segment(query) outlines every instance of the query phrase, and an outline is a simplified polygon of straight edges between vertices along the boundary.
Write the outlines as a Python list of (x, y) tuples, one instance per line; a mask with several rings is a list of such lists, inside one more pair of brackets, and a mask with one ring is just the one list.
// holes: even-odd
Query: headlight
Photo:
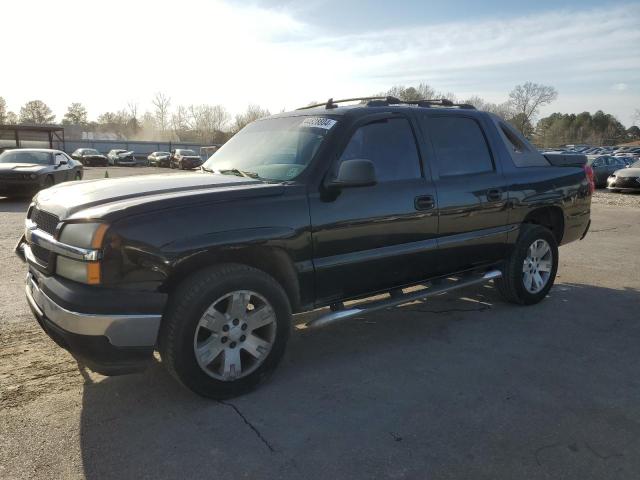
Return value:
[(59, 238), (60, 242), (77, 247), (91, 249), (101, 248), (108, 225), (103, 223), (91, 223), (70, 223), (65, 225), (62, 230)]
[[(59, 241), (72, 246), (89, 249), (101, 249), (103, 244), (108, 225), (103, 223), (71, 223), (64, 226), (60, 235)], [(101, 283), (101, 261), (85, 261), (72, 259), (59, 255), (56, 262), (56, 273), (61, 276), (78, 282), (95, 285)]]

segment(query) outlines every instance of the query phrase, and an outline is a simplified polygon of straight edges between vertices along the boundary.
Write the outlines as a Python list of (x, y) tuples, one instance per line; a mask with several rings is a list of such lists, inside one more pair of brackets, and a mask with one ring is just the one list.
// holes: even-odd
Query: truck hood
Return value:
[(618, 177), (624, 178), (631, 177), (639, 177), (640, 175), (640, 168), (632, 167), (634, 168), (626, 168), (615, 171), (614, 174)]
[(110, 219), (116, 217), (152, 210), (185, 206), (195, 203), (229, 201), (244, 197), (282, 194), (283, 188), (280, 184), (272, 184), (253, 179), (234, 176), (203, 173), (189, 173), (185, 174), (171, 174), (143, 175), (117, 179), (106, 179), (71, 182), (66, 182), (42, 191), (34, 199), (34, 203), (39, 209), (55, 214), (62, 220), (92, 218)]

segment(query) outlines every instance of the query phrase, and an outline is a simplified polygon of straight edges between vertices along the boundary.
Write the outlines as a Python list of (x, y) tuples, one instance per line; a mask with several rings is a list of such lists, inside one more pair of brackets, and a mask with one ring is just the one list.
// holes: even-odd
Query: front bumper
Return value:
[(611, 190), (620, 191), (636, 192), (640, 191), (640, 177), (612, 177), (612, 176), (607, 179), (607, 189)]
[[(36, 319), (44, 330), (57, 344), (66, 349), (93, 370), (106, 375), (114, 375), (134, 372), (145, 368), (152, 359), (164, 306), (168, 295), (156, 292), (131, 291), (87, 286), (53, 276), (47, 276), (30, 267), (25, 288), (27, 301)], [(28, 258), (29, 245), (23, 243), (21, 247)]]
[(31, 180), (24, 180), (6, 179), (0, 178), (0, 194), (14, 194), (33, 193), (41, 188), (41, 181), (39, 178)]

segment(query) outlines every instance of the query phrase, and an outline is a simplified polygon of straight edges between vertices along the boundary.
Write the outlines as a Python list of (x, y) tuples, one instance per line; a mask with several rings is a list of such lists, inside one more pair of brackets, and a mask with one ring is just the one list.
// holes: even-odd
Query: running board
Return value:
[(473, 285), (485, 283), (491, 280), (502, 277), (502, 272), (498, 270), (492, 270), (482, 274), (470, 274), (458, 277), (452, 280), (447, 279), (442, 281), (442, 283), (432, 284), (428, 288), (413, 292), (399, 294), (391, 296), (382, 300), (378, 300), (349, 307), (335, 311), (331, 311), (306, 323), (307, 328), (316, 328), (354, 317), (360, 315), (397, 306), (411, 302), (425, 299), (430, 297)]

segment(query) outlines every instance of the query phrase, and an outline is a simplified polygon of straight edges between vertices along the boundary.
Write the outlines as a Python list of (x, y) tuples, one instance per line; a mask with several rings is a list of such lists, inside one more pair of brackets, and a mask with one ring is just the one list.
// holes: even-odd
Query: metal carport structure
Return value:
[(65, 144), (64, 128), (57, 125), (24, 125), (0, 125), (0, 151), (11, 148), (52, 148), (64, 150)]

